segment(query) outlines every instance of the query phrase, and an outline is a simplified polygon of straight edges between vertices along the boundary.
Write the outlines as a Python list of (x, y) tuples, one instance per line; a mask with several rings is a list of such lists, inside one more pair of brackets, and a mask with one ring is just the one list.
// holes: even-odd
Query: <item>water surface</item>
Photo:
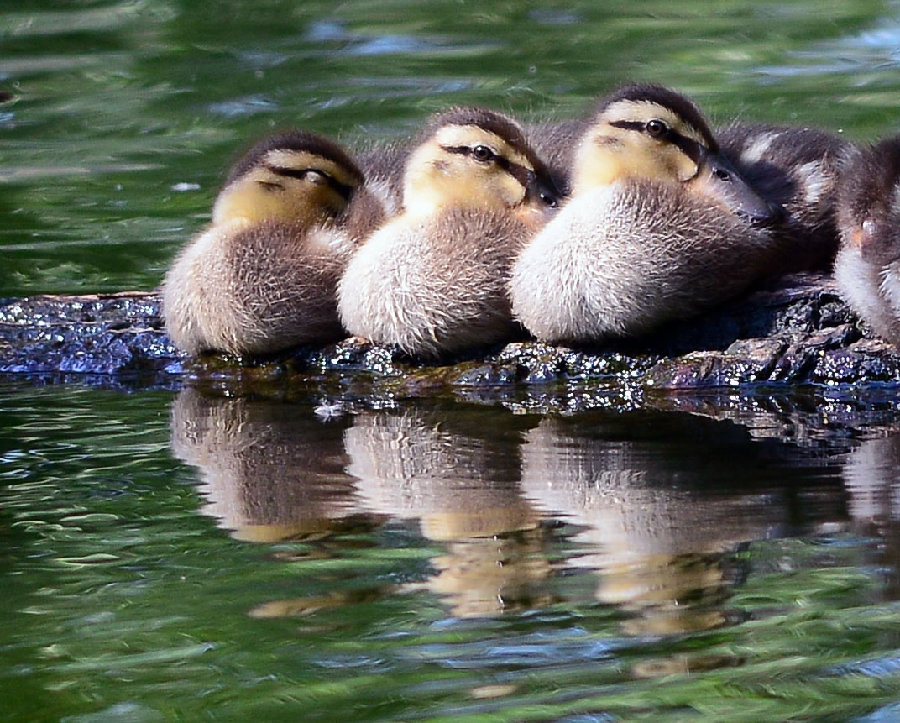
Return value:
[[(767, 390), (754, 397), (660, 398), (641, 408), (578, 384), (435, 399), (360, 398), (324, 385), (320, 393), (285, 393), (283, 400), (248, 397), (237, 387), (111, 390), (96, 386), (35, 386), (14, 377), (0, 380), (0, 607), (0, 690), (5, 717), (13, 720), (316, 719), (608, 720), (617, 718), (890, 720), (900, 714), (898, 519), (900, 431), (896, 390)], [(528, 120), (573, 117), (617, 83), (634, 79), (664, 82), (692, 95), (717, 122), (743, 118), (818, 125), (867, 141), (896, 131), (899, 30), (896, 3), (568, 2), (225, 2), (213, 6), (177, 0), (19, 3), (0, 9), (0, 103), (0, 296), (154, 288), (178, 247), (204, 224), (223, 172), (236, 152), (273, 128), (299, 125), (359, 146), (414, 131), (429, 113), (463, 102), (490, 105)]]
[(892, 705), (900, 691), (896, 504), (900, 435), (882, 423), (894, 403), (853, 410), (819, 399), (823, 409), (867, 438), (817, 440), (795, 432), (819, 413), (744, 408), (742, 423), (696, 411), (589, 411), (568, 415), (516, 414), (509, 406), (447, 400), (374, 404), (350, 398), (323, 399), (257, 400), (198, 389), (134, 394), (71, 386), (22, 389), (6, 385), (0, 437), (4, 468), (0, 492), (4, 587), (0, 682), (12, 718), (88, 720), (91, 714), (161, 717), (292, 717), (394, 719), (496, 714), (502, 720), (658, 715), (734, 718), (738, 698), (742, 717), (859, 716)]

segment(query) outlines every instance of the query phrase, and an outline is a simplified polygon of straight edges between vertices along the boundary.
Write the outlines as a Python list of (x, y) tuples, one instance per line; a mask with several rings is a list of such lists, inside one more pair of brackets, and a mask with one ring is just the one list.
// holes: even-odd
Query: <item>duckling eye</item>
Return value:
[(287, 177), (305, 181), (318, 185), (325, 185), (329, 183), (329, 176), (325, 173), (314, 168), (296, 168), (276, 166), (269, 166), (268, 168), (275, 176)]
[(309, 182), (318, 185), (325, 185), (328, 181), (327, 177), (321, 172), (314, 169), (305, 170), (304, 179)]
[(488, 147), (484, 145), (477, 145), (471, 151), (472, 156), (476, 161), (485, 162), (495, 159), (495, 153)]
[(654, 138), (659, 138), (667, 134), (669, 129), (667, 124), (663, 121), (658, 119), (652, 119), (646, 123), (645, 128), (649, 135)]

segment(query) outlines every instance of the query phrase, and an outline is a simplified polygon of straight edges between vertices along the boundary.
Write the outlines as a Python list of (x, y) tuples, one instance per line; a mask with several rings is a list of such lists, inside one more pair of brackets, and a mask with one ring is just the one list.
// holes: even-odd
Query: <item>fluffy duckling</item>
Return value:
[(292, 131), (270, 136), (256, 145), (233, 167), (214, 205), (211, 225), (191, 241), (175, 259), (163, 282), (163, 312), (169, 335), (176, 346), (193, 354), (211, 349), (237, 355), (270, 353), (304, 343), (329, 341), (345, 337), (336, 309), (336, 285), (349, 257), (359, 240), (381, 220), (377, 204), (365, 194), (362, 173), (339, 146), (310, 132)]
[(775, 211), (737, 176), (712, 170), (719, 149), (704, 117), (690, 101), (671, 90), (655, 85), (627, 85), (603, 100), (575, 152), (571, 200), (526, 247), (514, 265), (510, 286), (513, 312), (539, 340), (550, 342), (592, 341), (607, 337), (645, 332), (664, 321), (692, 315), (744, 290), (761, 275), (770, 259), (771, 239), (758, 225), (773, 218)]
[(765, 199), (782, 207), (785, 212), (769, 229), (780, 243), (777, 272), (830, 268), (838, 247), (838, 232), (836, 226), (836, 188), (841, 160), (851, 144), (836, 135), (820, 129), (808, 127), (793, 127), (735, 122), (716, 132), (723, 154), (729, 157), (739, 172)]
[(433, 357), (506, 340), (519, 331), (510, 313), (506, 290), (510, 265), (525, 241), (543, 225), (556, 204), (557, 194), (543, 165), (527, 143), (520, 125), (503, 115), (477, 108), (458, 108), (434, 118), (427, 128), (423, 139), (408, 157), (403, 178), (403, 211), (373, 234), (352, 258), (339, 285), (338, 304), (342, 321), (350, 332), (382, 344), (391, 344), (414, 356)]
[(884, 140), (871, 148), (855, 149), (848, 154), (838, 184), (838, 222), (842, 245), (835, 261), (834, 273), (840, 291), (853, 310), (878, 334), (900, 348), (900, 136)]
[[(638, 98), (644, 96), (682, 117), (702, 135), (703, 149), (691, 151), (703, 155), (697, 175), (692, 181), (694, 189), (704, 191), (720, 201), (734, 212), (744, 216), (757, 225), (771, 225), (783, 212), (779, 205), (764, 198), (719, 150), (719, 146), (699, 108), (689, 99), (673, 90), (653, 84), (633, 84), (621, 88), (615, 95)], [(557, 187), (565, 197), (572, 193), (573, 177), (579, 151), (586, 134), (599, 128), (600, 112), (596, 110), (590, 118), (537, 123), (528, 126), (529, 140), (536, 152), (544, 161)], [(613, 95), (601, 100), (600, 109), (613, 100)], [(628, 163), (627, 152), (634, 149), (623, 149), (621, 156)], [(635, 171), (639, 171), (638, 165), (647, 162), (634, 159)], [(651, 157), (650, 164), (658, 160)]]

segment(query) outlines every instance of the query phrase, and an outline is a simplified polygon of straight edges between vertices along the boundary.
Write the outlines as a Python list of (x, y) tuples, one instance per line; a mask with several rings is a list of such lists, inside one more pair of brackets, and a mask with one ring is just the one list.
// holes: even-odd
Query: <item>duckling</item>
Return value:
[(510, 118), (483, 108), (457, 108), (434, 118), (427, 127), (423, 141), (408, 155), (403, 176), (402, 212), (375, 232), (352, 258), (338, 288), (338, 305), (342, 322), (351, 333), (379, 343), (395, 345), (410, 355), (428, 358), (503, 341), (522, 331), (513, 321), (505, 291), (510, 265), (524, 242), (542, 225), (557, 203), (558, 195), (542, 163), (528, 145), (521, 127)]
[[(704, 191), (723, 203), (735, 213), (747, 217), (753, 224), (770, 226), (784, 212), (777, 203), (766, 200), (719, 150), (719, 145), (709, 128), (709, 124), (698, 107), (688, 98), (667, 87), (650, 84), (631, 84), (619, 89), (615, 95), (639, 99), (644, 96), (681, 116), (703, 136), (703, 161), (692, 183), (695, 189)], [(584, 137), (598, 123), (600, 110), (595, 110), (590, 118), (539, 122), (528, 126), (529, 141), (537, 153), (544, 161), (557, 187), (564, 197), (571, 195), (574, 170), (579, 147)], [(600, 101), (600, 108), (614, 100), (614, 96), (608, 96)], [(626, 157), (627, 150), (623, 149), (622, 157)]]
[[(400, 138), (367, 146), (356, 154), (357, 163), (365, 176), (367, 186), (378, 198), (385, 210), (386, 216), (390, 217), (400, 212), (403, 200), (405, 162), (412, 152), (423, 140), (420, 133), (417, 138)], [(567, 176), (551, 168), (542, 153), (536, 153), (551, 175), (557, 193), (562, 197), (567, 193), (562, 185), (567, 183)], [(530, 130), (525, 138), (527, 144), (533, 147)], [(555, 148), (550, 148), (551, 152), (555, 152)]]
[(304, 343), (332, 341), (346, 336), (336, 312), (336, 285), (354, 247), (381, 219), (380, 205), (363, 188), (363, 175), (341, 147), (313, 133), (291, 130), (262, 140), (234, 165), (214, 204), (211, 225), (193, 239), (174, 261), (163, 282), (163, 312), (168, 332), (175, 345), (192, 354), (211, 349), (237, 355), (271, 353)]
[(719, 149), (706, 121), (695, 106), (683, 96), (657, 85), (627, 85), (607, 97), (600, 105), (576, 149), (572, 177), (572, 198), (524, 249), (514, 265), (510, 285), (513, 313), (540, 340), (550, 342), (590, 341), (645, 332), (667, 320), (693, 315), (742, 291), (763, 274), (771, 254), (772, 240), (759, 225), (778, 213), (738, 177), (709, 171)]
[(782, 207), (785, 212), (769, 230), (779, 241), (779, 262), (772, 272), (830, 269), (838, 246), (838, 235), (836, 217), (836, 189), (840, 163), (851, 144), (835, 134), (817, 128), (734, 122), (716, 132), (722, 152), (732, 161), (739, 174), (767, 200)]
[(837, 202), (841, 245), (835, 261), (834, 272), (839, 290), (852, 309), (879, 335), (895, 346), (900, 347), (900, 135), (879, 142), (874, 147), (854, 149), (848, 153), (843, 165), (838, 185)]

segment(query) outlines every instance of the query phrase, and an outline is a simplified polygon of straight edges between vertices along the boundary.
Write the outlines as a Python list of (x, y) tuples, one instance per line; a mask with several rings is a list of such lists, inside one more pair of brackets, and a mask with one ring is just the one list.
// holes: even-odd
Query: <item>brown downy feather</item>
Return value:
[(835, 263), (835, 277), (842, 295), (858, 315), (878, 334), (900, 348), (900, 135), (885, 140), (872, 147), (856, 149), (847, 153), (843, 162), (837, 190), (837, 215), (841, 244)]
[(841, 159), (850, 146), (849, 142), (824, 130), (807, 127), (793, 127), (735, 122), (719, 130), (718, 135), (723, 153), (732, 160), (740, 173), (764, 198), (783, 207), (786, 214), (770, 228), (780, 243), (781, 252), (772, 274), (801, 270), (830, 268), (838, 245), (838, 234), (836, 226), (836, 187)]
[(216, 201), (213, 223), (196, 237), (177, 255), (163, 282), (163, 313), (172, 343), (188, 352), (219, 351), (237, 355), (272, 353), (305, 343), (322, 343), (346, 336), (336, 311), (336, 285), (353, 250), (382, 219), (381, 206), (363, 186), (363, 175), (342, 149), (326, 139), (300, 130), (271, 136), (254, 146), (234, 167)]

